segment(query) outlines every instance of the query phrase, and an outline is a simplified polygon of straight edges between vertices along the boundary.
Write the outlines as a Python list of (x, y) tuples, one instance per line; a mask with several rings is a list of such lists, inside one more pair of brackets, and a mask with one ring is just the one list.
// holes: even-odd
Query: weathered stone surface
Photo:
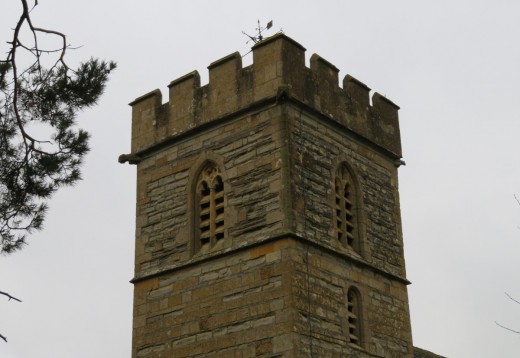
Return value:
[[(196, 71), (170, 83), (168, 103), (162, 104), (160, 91), (152, 92), (132, 102), (132, 153), (127, 157), (137, 164), (137, 202), (133, 345), (132, 357), (413, 357), (401, 229), (396, 161), (401, 155), (397, 107), (390, 101), (376, 94), (370, 107), (368, 87), (348, 75), (338, 87), (338, 69), (318, 55), (311, 56), (310, 68), (305, 67), (305, 48), (284, 35), (277, 35), (253, 46), (253, 65), (242, 69), (240, 54), (235, 53), (209, 65), (209, 84), (202, 87)], [(197, 195), (198, 175), (209, 161), (220, 170), (225, 196), (223, 207), (224, 234), (219, 240), (205, 246), (200, 243), (201, 201)], [(357, 205), (353, 209), (358, 247), (346, 245), (337, 238), (335, 176), (340, 165), (346, 165), (351, 172)], [(360, 297), (358, 345), (349, 341), (347, 292), (354, 286)]]
[(294, 207), (295, 229), (298, 235), (314, 240), (335, 250), (343, 251), (347, 256), (351, 254), (347, 248), (342, 247), (331, 233), (331, 228), (334, 228), (333, 215), (334, 209), (331, 194), (334, 190), (334, 173), (340, 159), (348, 161), (356, 175), (359, 182), (359, 189), (362, 193), (363, 219), (366, 228), (363, 259), (376, 267), (396, 275), (404, 277), (404, 260), (402, 244), (400, 214), (397, 181), (397, 170), (392, 161), (371, 148), (356, 141), (347, 131), (303, 113), (296, 107), (288, 107), (286, 111), (290, 127), (291, 158), (293, 164), (291, 171), (293, 200), (302, 204)]

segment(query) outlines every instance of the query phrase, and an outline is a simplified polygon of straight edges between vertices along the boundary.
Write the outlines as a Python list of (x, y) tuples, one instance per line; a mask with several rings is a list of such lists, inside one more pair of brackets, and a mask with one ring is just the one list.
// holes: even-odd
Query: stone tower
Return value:
[(376, 92), (369, 100), (370, 88), (347, 74), (341, 88), (338, 84), (338, 68), (314, 53), (310, 59), (310, 69), (305, 66), (305, 48), (285, 35), (278, 34), (253, 46), (253, 65), (242, 68), (240, 53), (235, 53), (209, 64), (209, 84), (201, 87), (198, 72), (193, 72), (169, 83), (169, 101), (164, 103), (158, 89), (132, 101), (132, 153), (121, 156), (120, 161), (137, 165), (137, 205), (133, 337), (132, 357), (412, 357), (412, 344), (403, 249), (397, 175), (397, 168), (402, 162), (397, 106)]

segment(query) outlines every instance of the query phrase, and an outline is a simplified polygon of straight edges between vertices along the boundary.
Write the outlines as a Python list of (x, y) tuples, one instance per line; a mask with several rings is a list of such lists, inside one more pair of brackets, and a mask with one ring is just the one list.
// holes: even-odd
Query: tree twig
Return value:
[(0, 291), (0, 295), (4, 295), (8, 297), (9, 300), (14, 300), (19, 302), (23, 302), (21, 300), (13, 296), (12, 296), (8, 293)]
[[(509, 328), (495, 321), (495, 324), (502, 328), (514, 333), (519, 334), (520, 334), (520, 331), (517, 331)], [(503, 293), (509, 298), (509, 299), (518, 304), (520, 304), (520, 301), (517, 300), (510, 295), (506, 292)], [(516, 196), (515, 197), (516, 199)]]
[(504, 292), (507, 297), (518, 304), (520, 304), (520, 301), (519, 301), (515, 299), (506, 292)]
[(520, 334), (520, 331), (516, 331), (507, 327), (502, 325), (499, 323), (495, 321), (495, 324), (502, 328), (517, 334)]

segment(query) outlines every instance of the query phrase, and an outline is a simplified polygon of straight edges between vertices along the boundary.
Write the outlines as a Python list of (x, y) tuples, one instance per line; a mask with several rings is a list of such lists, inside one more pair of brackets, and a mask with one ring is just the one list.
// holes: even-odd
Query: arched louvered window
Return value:
[(360, 347), (362, 342), (361, 323), (361, 301), (359, 291), (353, 287), (350, 287), (347, 293), (347, 315), (348, 335), (348, 339), (349, 343)]
[(336, 173), (335, 180), (335, 200), (334, 217), (337, 240), (345, 246), (351, 247), (358, 253), (360, 245), (358, 232), (359, 228), (357, 224), (358, 220), (357, 213), (356, 187), (355, 187), (352, 175), (346, 165), (340, 165)]
[(197, 214), (198, 224), (196, 230), (198, 233), (197, 243), (198, 249), (205, 249), (213, 246), (219, 241), (225, 238), (225, 196), (223, 179), (219, 169), (212, 164), (205, 167), (200, 174), (197, 184), (196, 190)]

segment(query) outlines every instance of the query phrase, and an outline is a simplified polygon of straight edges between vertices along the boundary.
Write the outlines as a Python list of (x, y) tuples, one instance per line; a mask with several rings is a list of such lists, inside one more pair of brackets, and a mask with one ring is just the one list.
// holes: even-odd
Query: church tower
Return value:
[(120, 156), (120, 161), (137, 165), (137, 205), (133, 337), (132, 357), (413, 357), (402, 237), (397, 172), (402, 161), (397, 105), (376, 92), (370, 100), (368, 87), (348, 74), (338, 86), (338, 68), (316, 54), (311, 56), (309, 69), (305, 64), (305, 47), (283, 34), (277, 34), (253, 46), (253, 65), (242, 68), (240, 53), (235, 53), (209, 64), (209, 84), (201, 86), (198, 72), (190, 73), (170, 83), (168, 102), (164, 103), (158, 89), (132, 101), (132, 153)]

